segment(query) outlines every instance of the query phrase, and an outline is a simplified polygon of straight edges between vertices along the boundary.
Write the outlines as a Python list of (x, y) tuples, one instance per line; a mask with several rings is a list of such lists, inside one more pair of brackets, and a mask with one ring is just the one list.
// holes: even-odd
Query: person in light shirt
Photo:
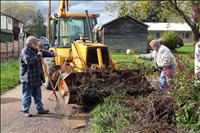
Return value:
[(176, 69), (176, 62), (175, 58), (170, 50), (165, 46), (160, 44), (160, 41), (155, 39), (150, 42), (150, 46), (153, 51), (154, 52), (147, 54), (137, 55), (134, 57), (142, 59), (147, 59), (154, 60), (156, 67), (161, 72), (160, 75), (160, 88), (163, 93), (168, 91), (169, 89), (173, 87), (173, 86), (172, 82), (171, 82), (174, 77)]

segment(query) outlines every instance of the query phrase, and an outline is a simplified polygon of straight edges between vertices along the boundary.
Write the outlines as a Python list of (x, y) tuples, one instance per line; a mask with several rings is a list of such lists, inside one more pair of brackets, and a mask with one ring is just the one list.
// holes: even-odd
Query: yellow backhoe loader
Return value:
[[(84, 14), (67, 14), (68, 8), (68, 2), (69, 1), (65, 0), (60, 1), (60, 6), (58, 14), (54, 14), (54, 17), (51, 17), (51, 25), (49, 31), (51, 32), (50, 41), (54, 46), (48, 49), (60, 56), (54, 58), (52, 62), (53, 66), (57, 66), (57, 69), (52, 70), (54, 71), (60, 68), (56, 75), (52, 71), (50, 75), (52, 75), (55, 82), (55, 86), (58, 86), (58, 90), (59, 90), (62, 96), (66, 96), (70, 92), (70, 88), (73, 84), (76, 77), (76, 73), (86, 73), (92, 66), (96, 66), (100, 70), (105, 70), (109, 66), (115, 64), (111, 57), (110, 52), (108, 47), (102, 44), (97, 42), (92, 31), (93, 27), (97, 24), (97, 20), (98, 14), (88, 14), (88, 11)], [(53, 68), (49, 64), (49, 70)]]

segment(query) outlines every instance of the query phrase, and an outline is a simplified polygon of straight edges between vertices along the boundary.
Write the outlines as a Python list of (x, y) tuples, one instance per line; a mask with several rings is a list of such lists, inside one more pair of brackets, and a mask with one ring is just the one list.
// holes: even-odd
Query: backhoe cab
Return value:
[[(93, 28), (97, 23), (96, 17), (99, 15), (93, 14), (88, 15), (88, 20), (86, 14), (66, 14), (64, 15), (60, 17), (53, 17), (55, 18), (50, 21), (52, 22), (51, 25), (51, 44), (59, 48), (65, 47), (66, 48), (70, 48), (73, 41), (79, 40), (80, 38), (80, 36), (86, 36), (88, 41), (93, 39), (93, 33), (91, 37), (91, 33), (90, 33)], [(88, 21), (90, 22), (87, 22)], [(89, 27), (90, 26), (92, 27)]]

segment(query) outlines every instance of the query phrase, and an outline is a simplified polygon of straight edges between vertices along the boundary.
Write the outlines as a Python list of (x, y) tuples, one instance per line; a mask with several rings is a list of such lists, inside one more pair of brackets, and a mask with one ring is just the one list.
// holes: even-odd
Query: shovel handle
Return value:
[[(56, 98), (57, 100), (58, 98), (56, 92), (54, 88), (54, 86), (49, 74), (48, 73), (47, 69), (46, 69), (44, 61), (42, 57), (41, 58), (41, 62), (43, 66), (45, 73), (47, 76), (50, 82), (51, 87), (53, 88), (53, 92)], [(37, 50), (40, 51), (40, 49)]]

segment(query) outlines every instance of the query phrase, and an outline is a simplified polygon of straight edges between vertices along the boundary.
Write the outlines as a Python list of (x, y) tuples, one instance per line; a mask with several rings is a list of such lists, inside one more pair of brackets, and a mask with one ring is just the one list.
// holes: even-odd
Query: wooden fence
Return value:
[(12, 41), (14, 42), (10, 42), (2, 43), (0, 45), (0, 51), (1, 57), (0, 61), (1, 63), (9, 60), (10, 59), (14, 59), (19, 58), (20, 53), (24, 46), (24, 41)]

